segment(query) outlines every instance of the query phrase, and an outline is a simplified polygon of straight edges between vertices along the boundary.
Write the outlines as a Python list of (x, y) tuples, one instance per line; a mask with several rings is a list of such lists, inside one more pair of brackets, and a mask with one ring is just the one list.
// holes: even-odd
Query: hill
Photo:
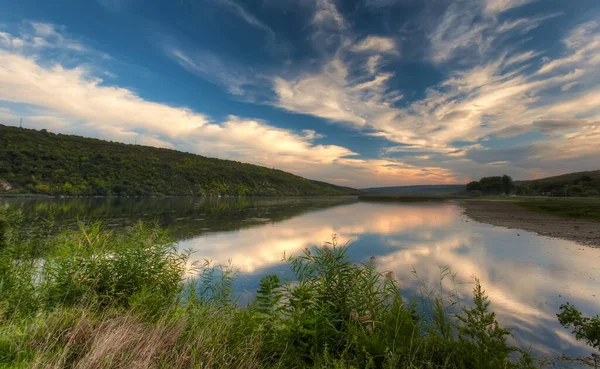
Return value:
[(594, 171), (587, 171), (570, 173), (556, 176), (533, 180), (515, 181), (517, 194), (530, 195), (573, 196), (600, 196), (600, 170)]
[(451, 185), (420, 185), (404, 186), (384, 187), (380, 187), (363, 189), (362, 191), (373, 194), (392, 195), (445, 195), (463, 192), (465, 189), (465, 185), (461, 184), (455, 184)]
[(282, 196), (343, 195), (358, 194), (358, 190), (306, 179), (283, 171), (234, 161), (217, 159), (173, 150), (113, 142), (71, 135), (54, 134), (43, 130), (39, 131), (0, 125), (0, 192), (45, 194), (49, 195), (118, 196), (175, 195), (237, 195)]

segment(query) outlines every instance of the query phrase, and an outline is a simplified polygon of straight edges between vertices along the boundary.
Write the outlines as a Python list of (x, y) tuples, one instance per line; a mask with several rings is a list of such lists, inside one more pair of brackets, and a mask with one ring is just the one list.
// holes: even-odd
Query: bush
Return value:
[(128, 307), (132, 298), (138, 299), (150, 292), (157, 311), (173, 303), (181, 292), (186, 269), (187, 255), (179, 253), (173, 240), (155, 225), (138, 224), (117, 235), (104, 229), (100, 223), (94, 223), (88, 226), (81, 224), (78, 232), (66, 233), (56, 240), (55, 252), (44, 264), (42, 271), (42, 291), (40, 297), (44, 303), (51, 307), (59, 305), (71, 306), (89, 300), (103, 307), (113, 305)]

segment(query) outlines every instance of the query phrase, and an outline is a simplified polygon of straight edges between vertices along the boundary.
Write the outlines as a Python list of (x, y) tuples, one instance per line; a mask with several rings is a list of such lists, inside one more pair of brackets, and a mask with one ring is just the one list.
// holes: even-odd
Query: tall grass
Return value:
[[(473, 307), (462, 307), (453, 312), (447, 309), (440, 296), (434, 297), (432, 314), (423, 314), (417, 305), (405, 303), (392, 273), (379, 272), (373, 259), (366, 263), (353, 263), (347, 258), (348, 245), (339, 245), (335, 238), (328, 244), (285, 259), (296, 277), (293, 282), (282, 282), (275, 274), (263, 278), (254, 300), (246, 306), (240, 306), (233, 297), (232, 268), (210, 265), (188, 265), (188, 254), (179, 252), (173, 240), (164, 232), (153, 225), (141, 224), (118, 233), (105, 230), (100, 223), (80, 224), (80, 229), (52, 237), (42, 232), (25, 232), (17, 210), (5, 208), (0, 210), (0, 367), (13, 368), (486, 368), (532, 368), (528, 355), (506, 343), (510, 330), (500, 327), (493, 313), (489, 311), (489, 301), (479, 283), (475, 282)], [(47, 248), (42, 260), (33, 249), (42, 245)], [(196, 277), (190, 280), (190, 268)]]

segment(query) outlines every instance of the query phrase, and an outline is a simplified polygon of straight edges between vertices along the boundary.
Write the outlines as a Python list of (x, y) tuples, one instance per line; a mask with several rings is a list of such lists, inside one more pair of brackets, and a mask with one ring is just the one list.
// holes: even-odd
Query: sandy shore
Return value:
[(574, 241), (584, 245), (595, 247), (600, 247), (600, 223), (596, 222), (581, 220), (573, 220), (561, 218), (550, 215), (533, 212), (524, 209), (515, 204), (508, 201), (467, 200), (459, 202), (465, 209), (464, 213), (475, 220), (481, 222), (509, 228), (520, 229), (546, 236)]

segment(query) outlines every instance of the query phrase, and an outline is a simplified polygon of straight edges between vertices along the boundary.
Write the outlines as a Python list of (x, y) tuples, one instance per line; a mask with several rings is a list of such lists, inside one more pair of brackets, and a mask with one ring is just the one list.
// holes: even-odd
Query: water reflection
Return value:
[[(47, 212), (49, 208), (59, 209), (57, 218), (60, 224), (73, 225), (76, 218), (104, 219), (110, 227), (118, 227), (142, 220), (158, 220), (160, 224), (171, 228), (182, 249), (192, 249), (194, 260), (208, 259), (225, 265), (230, 260), (241, 272), (238, 285), (238, 291), (255, 291), (262, 276), (275, 272), (284, 278), (293, 278), (282, 260), (284, 254), (298, 253), (304, 248), (322, 244), (336, 234), (341, 242), (352, 241), (349, 256), (357, 261), (365, 261), (372, 255), (376, 257), (381, 269), (392, 271), (400, 282), (403, 292), (408, 298), (418, 296), (419, 287), (412, 272), (416, 271), (421, 282), (433, 290), (439, 283), (440, 274), (439, 265), (449, 265), (457, 275), (455, 280), (458, 297), (466, 302), (471, 298), (472, 276), (478, 276), (492, 301), (492, 305), (502, 323), (515, 328), (515, 339), (521, 347), (531, 346), (536, 352), (552, 355), (585, 355), (593, 351), (573, 339), (569, 332), (558, 324), (556, 317), (560, 304), (569, 301), (589, 315), (600, 312), (600, 249), (588, 248), (566, 241), (537, 236), (526, 232), (477, 223), (464, 216), (459, 205), (450, 203), (392, 204), (361, 203), (349, 198), (223, 199), (165, 198), (117, 199), (24, 199), (1, 200), (21, 203), (27, 213)], [(446, 287), (454, 287), (450, 279), (445, 279)]]
[(208, 258), (218, 263), (227, 263), (229, 259), (242, 273), (243, 283), (239, 286), (250, 291), (256, 289), (259, 278), (268, 273), (277, 273), (290, 278), (289, 271), (281, 261), (284, 253), (298, 253), (304, 248), (322, 244), (336, 233), (342, 242), (352, 241), (350, 256), (356, 260), (365, 260), (374, 255), (382, 269), (393, 271), (408, 296), (418, 296), (418, 286), (411, 271), (416, 271), (421, 282), (433, 289), (440, 283), (440, 265), (449, 265), (456, 274), (455, 285), (450, 286), (451, 279), (444, 280), (448, 287), (456, 287), (460, 300), (467, 301), (471, 298), (472, 276), (477, 276), (486, 289), (500, 320), (505, 324), (515, 328), (515, 339), (521, 347), (531, 347), (535, 352), (554, 355), (565, 353), (573, 355), (584, 355), (591, 352), (584, 344), (575, 341), (568, 332), (558, 324), (556, 317), (560, 304), (569, 301), (589, 314), (596, 314), (600, 309), (600, 289), (597, 282), (600, 277), (600, 249), (586, 248), (567, 241), (550, 239), (525, 232), (485, 225), (467, 219), (457, 204), (382, 204), (356, 203), (349, 205), (307, 213), (279, 222), (233, 232), (211, 233), (181, 243), (181, 247), (196, 250), (194, 257), (200, 259)]

